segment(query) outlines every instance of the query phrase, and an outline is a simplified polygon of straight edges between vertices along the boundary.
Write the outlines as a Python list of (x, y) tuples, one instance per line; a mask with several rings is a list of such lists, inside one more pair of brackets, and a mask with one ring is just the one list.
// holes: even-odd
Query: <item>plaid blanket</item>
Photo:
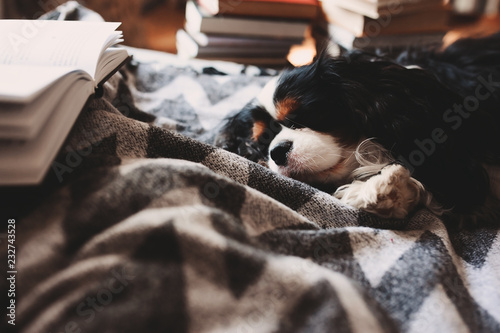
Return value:
[[(232, 64), (181, 61), (157, 52), (129, 49), (136, 59), (106, 84), (103, 97), (89, 100), (43, 184), (34, 188), (0, 188), (8, 218), (15, 219), (16, 236), (15, 321), (3, 315), (2, 328), (15, 328), (20, 332), (361, 332), (500, 332), (500, 238), (496, 229), (456, 229), (424, 209), (416, 212), (406, 220), (384, 220), (341, 204), (338, 200), (307, 185), (272, 173), (268, 169), (208, 144), (224, 116), (240, 109), (274, 73)], [(7, 228), (3, 229), (0, 246), (3, 258), (7, 258)], [(3, 296), (12, 288), (12, 280), (0, 279)]]

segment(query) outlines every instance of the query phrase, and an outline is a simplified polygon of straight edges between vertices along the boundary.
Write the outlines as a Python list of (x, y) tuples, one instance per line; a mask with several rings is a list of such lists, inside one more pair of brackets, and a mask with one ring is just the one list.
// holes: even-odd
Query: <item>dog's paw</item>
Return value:
[(342, 202), (352, 206), (375, 214), (385, 218), (403, 218), (420, 203), (424, 189), (422, 185), (412, 177), (407, 169), (400, 165), (395, 164), (384, 167), (380, 173), (370, 178), (366, 181), (354, 181), (353, 183), (339, 187), (333, 195)]

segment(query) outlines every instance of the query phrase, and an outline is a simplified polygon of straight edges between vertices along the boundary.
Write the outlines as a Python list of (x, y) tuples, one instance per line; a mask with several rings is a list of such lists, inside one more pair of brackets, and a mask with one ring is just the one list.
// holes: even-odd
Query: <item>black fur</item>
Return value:
[[(422, 182), (442, 206), (461, 214), (469, 214), (483, 206), (489, 195), (489, 179), (481, 163), (500, 165), (500, 32), (487, 38), (460, 40), (443, 51), (406, 52), (393, 61), (358, 51), (350, 52), (334, 58), (322, 53), (313, 64), (282, 72), (274, 97), (275, 102), (290, 97), (300, 101), (300, 107), (291, 114), (283, 124), (288, 127), (306, 127), (341, 138), (344, 144), (353, 144), (364, 138), (374, 138), (392, 154), (394, 158), (411, 170), (413, 177)], [(250, 138), (252, 122), (263, 112), (249, 107), (228, 121), (216, 144), (224, 143), (227, 149), (255, 160), (267, 158), (267, 148), (272, 139), (273, 129), (262, 142), (255, 142)], [(419, 65), (421, 69), (407, 69), (404, 65)], [(241, 147), (249, 147), (243, 153)]]
[[(220, 133), (216, 136), (214, 144), (219, 147), (244, 157), (255, 162), (262, 162), (267, 160), (267, 147), (272, 140), (271, 138), (267, 144), (268, 145), (257, 142), (252, 139), (252, 130), (254, 119), (251, 112), (260, 109), (249, 103), (244, 109), (233, 116), (228, 118)], [(272, 121), (268, 118), (268, 122)]]

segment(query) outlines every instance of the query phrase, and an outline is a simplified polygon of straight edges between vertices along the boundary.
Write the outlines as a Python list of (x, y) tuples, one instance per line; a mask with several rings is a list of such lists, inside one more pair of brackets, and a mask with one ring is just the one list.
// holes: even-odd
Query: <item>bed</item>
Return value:
[[(500, 240), (498, 229), (458, 229), (423, 208), (404, 220), (386, 220), (344, 205), (329, 194), (273, 173), (264, 167), (211, 145), (225, 117), (243, 108), (278, 71), (222, 62), (177, 59), (174, 55), (149, 50), (128, 48), (133, 59), (104, 85), (103, 97), (91, 99), (78, 119), (43, 184), (29, 188), (0, 188), (6, 212), (16, 217), (15, 327), (21, 332), (500, 332)], [(2, 259), (7, 257), (7, 230), (4, 226), (1, 242)], [(11, 280), (1, 279), (0, 286), (7, 291), (11, 286)], [(3, 317), (3, 328), (12, 328), (9, 317)]]

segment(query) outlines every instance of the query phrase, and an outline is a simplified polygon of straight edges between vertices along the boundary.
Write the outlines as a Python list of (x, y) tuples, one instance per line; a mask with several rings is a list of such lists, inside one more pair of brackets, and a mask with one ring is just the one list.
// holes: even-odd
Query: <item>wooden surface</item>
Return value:
[(176, 53), (175, 40), (176, 42), (176, 31), (184, 27), (184, 10), (177, 8), (168, 6), (164, 6), (144, 16), (143, 28), (145, 33), (144, 38), (147, 48), (172, 53)]

